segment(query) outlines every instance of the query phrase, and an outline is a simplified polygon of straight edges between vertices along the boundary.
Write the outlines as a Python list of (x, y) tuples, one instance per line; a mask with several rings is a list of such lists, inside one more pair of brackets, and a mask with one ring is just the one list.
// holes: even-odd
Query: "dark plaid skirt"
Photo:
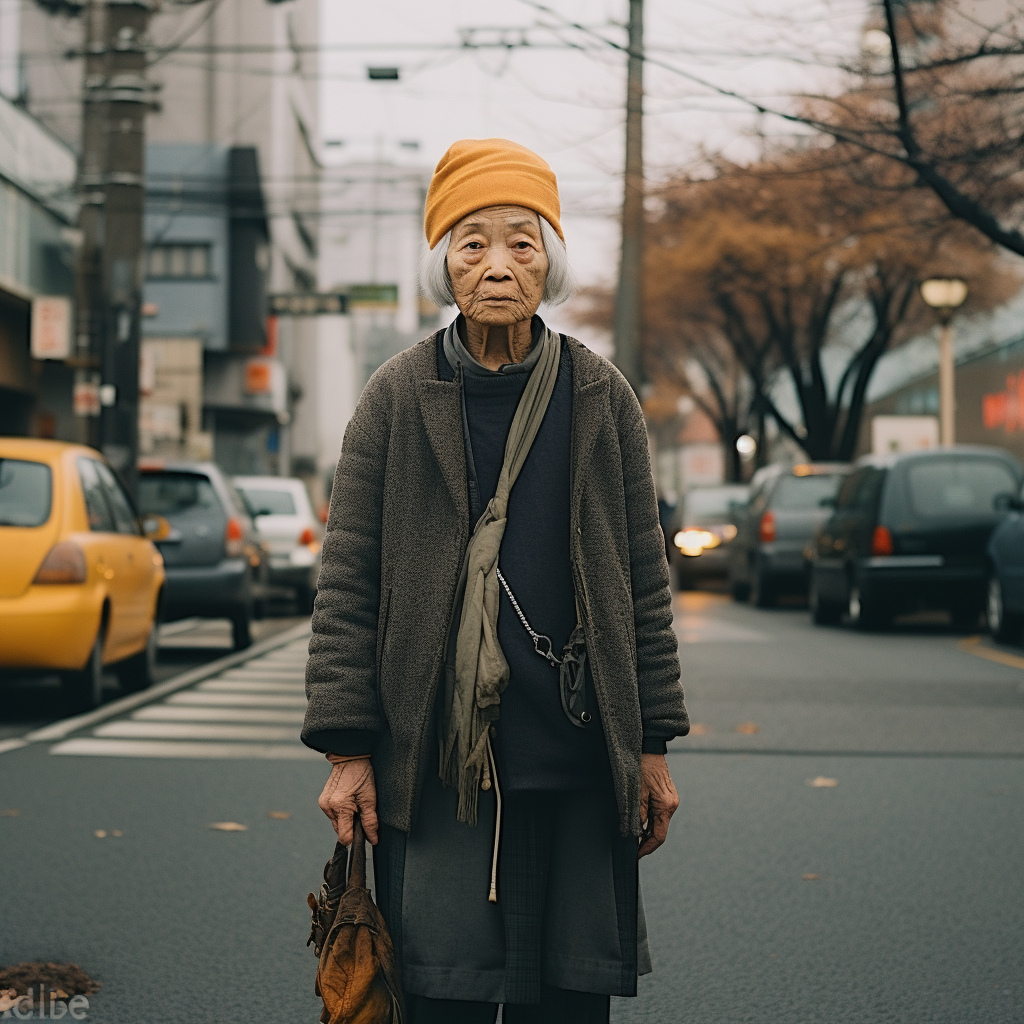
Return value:
[(456, 822), (456, 792), (442, 787), (435, 774), (429, 771), (412, 833), (383, 827), (374, 855), (376, 897), (395, 944), (405, 991), (430, 998), (521, 1004), (539, 1003), (542, 983), (562, 989), (619, 996), (635, 996), (638, 975), (651, 971), (636, 860), (637, 840), (620, 836), (614, 798), (607, 786), (595, 791), (504, 794), (496, 904), (488, 902), (495, 809), (494, 792), (481, 794), (479, 822), (475, 827)]

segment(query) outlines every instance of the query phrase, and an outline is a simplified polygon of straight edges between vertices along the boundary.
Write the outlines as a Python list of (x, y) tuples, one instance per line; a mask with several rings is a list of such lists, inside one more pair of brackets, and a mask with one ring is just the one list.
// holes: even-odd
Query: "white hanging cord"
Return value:
[(495, 827), (489, 897), (488, 901), (496, 904), (498, 900), (497, 891), (497, 876), (499, 847), (502, 813), (502, 800), (496, 767), (496, 763), (491, 742), (490, 732), (488, 732), (487, 741), (487, 749), (488, 759), (491, 766), (491, 776), (495, 792), (496, 801), (495, 818)]

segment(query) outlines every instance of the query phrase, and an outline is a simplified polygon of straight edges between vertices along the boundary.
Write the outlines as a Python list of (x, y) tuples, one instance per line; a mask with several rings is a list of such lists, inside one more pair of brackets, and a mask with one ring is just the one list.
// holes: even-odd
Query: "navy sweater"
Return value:
[[(566, 346), (562, 346), (556, 383), (546, 414), (522, 470), (511, 491), (498, 565), (533, 629), (550, 637), (556, 654), (560, 654), (576, 623), (575, 595), (570, 556), (570, 451), (572, 408), (572, 362)], [(530, 638), (502, 588), (498, 624), (498, 639), (510, 669), (510, 681), (502, 696), (495, 737), (500, 782), (506, 791), (584, 789), (608, 781), (608, 759), (590, 678), (588, 684), (593, 723), (584, 730), (571, 724), (561, 706), (557, 669), (536, 653)], [(480, 376), (463, 374), (464, 399), (476, 486), (471, 485), (471, 522), (475, 522), (496, 490), (511, 422), (526, 385), (529, 373), (496, 373)], [(456, 376), (438, 344), (438, 377), (450, 380)]]

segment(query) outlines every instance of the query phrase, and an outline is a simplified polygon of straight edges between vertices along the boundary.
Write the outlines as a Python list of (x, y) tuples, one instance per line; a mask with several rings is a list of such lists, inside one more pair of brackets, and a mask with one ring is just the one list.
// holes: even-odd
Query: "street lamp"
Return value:
[(934, 278), (923, 281), (920, 288), (922, 297), (926, 304), (937, 310), (941, 323), (939, 342), (939, 384), (940, 442), (944, 447), (955, 444), (955, 368), (951, 319), (954, 311), (964, 303), (968, 293), (968, 286), (963, 280)]

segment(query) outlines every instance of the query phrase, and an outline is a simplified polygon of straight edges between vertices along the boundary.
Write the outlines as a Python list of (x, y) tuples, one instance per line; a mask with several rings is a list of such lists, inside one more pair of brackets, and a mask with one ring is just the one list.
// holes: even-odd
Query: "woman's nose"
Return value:
[(489, 261), (489, 266), (484, 276), (486, 280), (495, 281), (501, 281), (510, 280), (513, 276), (509, 267), (507, 259), (503, 254), (492, 254)]

